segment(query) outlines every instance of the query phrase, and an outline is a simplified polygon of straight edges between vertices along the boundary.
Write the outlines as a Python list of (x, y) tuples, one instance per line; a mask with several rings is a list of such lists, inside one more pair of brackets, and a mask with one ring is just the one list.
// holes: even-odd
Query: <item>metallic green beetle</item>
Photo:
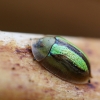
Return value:
[(77, 84), (85, 84), (90, 82), (91, 73), (90, 66), (90, 65), (84, 53), (71, 43), (65, 39), (59, 36), (53, 37), (48, 36), (48, 37), (41, 38), (37, 40), (34, 43), (34, 39), (31, 44), (32, 49), (32, 53), (33, 53), (35, 59), (43, 66), (49, 71), (60, 78), (66, 81), (67, 81)]

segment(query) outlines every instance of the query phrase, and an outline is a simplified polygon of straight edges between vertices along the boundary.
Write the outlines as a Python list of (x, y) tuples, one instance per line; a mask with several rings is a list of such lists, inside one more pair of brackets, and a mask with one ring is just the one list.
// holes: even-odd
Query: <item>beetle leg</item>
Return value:
[(90, 79), (89, 81), (88, 79), (88, 83), (91, 83)]
[(35, 60), (37, 59), (33, 58), (34, 61), (37, 61)]

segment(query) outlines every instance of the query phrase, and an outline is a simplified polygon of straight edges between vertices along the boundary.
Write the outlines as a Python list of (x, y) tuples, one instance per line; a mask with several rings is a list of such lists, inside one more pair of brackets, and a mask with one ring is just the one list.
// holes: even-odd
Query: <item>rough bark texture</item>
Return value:
[[(50, 73), (40, 65), (39, 64), (39, 63), (35, 61), (31, 51), (30, 46), (28, 46), (30, 43), (29, 38), (39, 37), (37, 36), (32, 35), (28, 37), (24, 34), (10, 33), (0, 32), (0, 100), (100, 100), (100, 49), (99, 51), (100, 45), (100, 40), (87, 38), (88, 39), (82, 38), (73, 38), (65, 37), (70, 41), (71, 41), (86, 53), (89, 59), (91, 66), (92, 77), (91, 82), (90, 84), (82, 85), (78, 85), (63, 81), (52, 74)], [(7, 43), (7, 38), (10, 41), (8, 42)], [(18, 40), (20, 37), (20, 41)], [(24, 45), (23, 47), (21, 46)], [(5, 42), (6, 40), (6, 44)]]

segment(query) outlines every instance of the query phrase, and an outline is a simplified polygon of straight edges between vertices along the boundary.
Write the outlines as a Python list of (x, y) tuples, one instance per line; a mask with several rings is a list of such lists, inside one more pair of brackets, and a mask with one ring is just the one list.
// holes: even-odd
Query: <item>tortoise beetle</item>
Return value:
[(64, 38), (63, 38), (59, 36), (51, 37), (53, 36), (48, 36), (46, 37), (45, 37), (38, 39), (34, 42), (34, 40), (32, 40), (31, 45), (32, 52), (34, 56), (35, 59), (50, 72), (53, 74), (66, 81), (77, 84), (85, 84), (90, 82), (91, 74), (90, 65), (88, 60), (85, 54), (79, 49), (70, 42)]

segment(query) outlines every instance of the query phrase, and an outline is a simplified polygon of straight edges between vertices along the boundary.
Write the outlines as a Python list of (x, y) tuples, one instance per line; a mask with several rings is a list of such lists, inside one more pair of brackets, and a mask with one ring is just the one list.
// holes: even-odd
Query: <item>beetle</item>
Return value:
[(34, 56), (34, 57), (36, 60), (37, 61), (50, 72), (63, 80), (73, 83), (78, 84), (85, 84), (90, 82), (91, 75), (91, 71), (89, 62), (85, 54), (79, 49), (70, 42), (64, 38), (59, 36), (48, 36), (46, 37), (40, 38), (34, 41), (34, 38), (31, 42), (31, 46), (32, 52)]

